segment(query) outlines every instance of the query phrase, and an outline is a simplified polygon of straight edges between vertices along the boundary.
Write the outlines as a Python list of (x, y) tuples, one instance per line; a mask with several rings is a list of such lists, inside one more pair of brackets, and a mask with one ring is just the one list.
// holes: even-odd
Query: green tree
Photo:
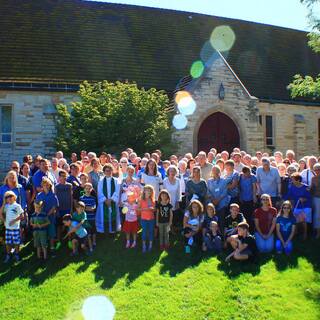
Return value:
[(57, 105), (57, 130), (56, 147), (68, 154), (73, 151), (78, 152), (83, 149), (98, 152), (105, 151), (111, 153), (117, 153), (130, 146), (139, 153), (150, 151), (159, 148), (166, 153), (172, 152), (170, 121), (171, 116), (168, 110), (169, 100), (166, 93), (153, 88), (148, 90), (138, 88), (135, 83), (112, 83), (105, 81), (92, 84), (85, 81), (80, 86), (79, 93), (80, 101), (72, 103), (71, 107), (61, 104)]
[[(308, 75), (304, 76), (298, 74), (295, 75), (292, 83), (288, 87), (291, 91), (291, 95), (293, 98), (302, 96), (316, 98), (320, 98), (320, 74), (314, 77)], [(309, 20), (312, 27), (312, 32), (307, 35), (309, 39), (308, 43), (314, 52), (320, 53), (320, 19), (315, 12), (315, 10), (320, 4), (320, 0), (300, 0), (309, 8)]]

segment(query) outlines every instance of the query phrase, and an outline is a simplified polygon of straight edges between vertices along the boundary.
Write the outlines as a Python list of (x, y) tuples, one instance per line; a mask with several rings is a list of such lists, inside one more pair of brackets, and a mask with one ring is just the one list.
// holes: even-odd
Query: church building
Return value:
[[(134, 81), (141, 87), (165, 90), (173, 100), (179, 91), (188, 91), (196, 105), (195, 111), (186, 117), (188, 122), (182, 129), (174, 131), (173, 138), (180, 153), (203, 150), (207, 151), (212, 147), (229, 150), (236, 146), (249, 152), (294, 149), (299, 156), (306, 154), (319, 154), (320, 140), (320, 101), (304, 98), (292, 99), (287, 87), (297, 73), (315, 76), (320, 72), (320, 55), (316, 55), (308, 46), (307, 32), (256, 23), (207, 15), (137, 6), (78, 0), (0, 0), (0, 153), (0, 171), (8, 168), (11, 160), (16, 159), (20, 161), (25, 154), (51, 156), (55, 150), (54, 146), (56, 109), (58, 103), (68, 104), (78, 99), (77, 92), (81, 81)], [(214, 31), (221, 27), (231, 30), (231, 37), (226, 33), (218, 33), (224, 44), (231, 41), (230, 48), (220, 50), (221, 44), (209, 46)], [(203, 70), (195, 76), (189, 73), (195, 61), (202, 63)], [(173, 112), (179, 113), (178, 106), (173, 106)]]

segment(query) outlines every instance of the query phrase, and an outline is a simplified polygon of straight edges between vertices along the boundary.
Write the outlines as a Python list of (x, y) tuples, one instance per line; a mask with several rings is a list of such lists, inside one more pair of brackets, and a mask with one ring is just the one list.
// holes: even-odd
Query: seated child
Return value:
[(4, 195), (4, 200), (2, 205), (0, 209), (0, 220), (4, 221), (6, 230), (5, 233), (6, 251), (7, 253), (4, 262), (6, 263), (10, 261), (10, 256), (12, 248), (14, 247), (14, 254), (16, 261), (20, 260), (19, 252), (20, 240), (20, 221), (24, 219), (24, 212), (21, 206), (16, 202), (17, 196), (13, 191), (7, 191)]
[[(74, 221), (78, 223), (84, 227), (88, 235), (91, 234), (92, 230), (91, 231), (91, 226), (87, 219), (87, 215), (85, 211), (85, 205), (83, 202), (79, 201), (76, 206), (76, 210), (72, 215), (72, 221)], [(87, 241), (88, 239), (89, 251), (91, 252), (93, 251), (91, 237), (88, 236)]]
[(91, 238), (93, 248), (97, 247), (96, 246), (96, 229), (95, 222), (96, 216), (97, 200), (96, 196), (92, 195), (94, 189), (91, 183), (85, 183), (84, 186), (84, 195), (80, 195), (80, 201), (84, 203), (85, 205), (85, 211), (87, 215), (87, 220), (90, 225), (90, 229), (89, 238)]
[(212, 203), (208, 203), (206, 209), (206, 215), (204, 216), (204, 220), (202, 226), (202, 230), (204, 235), (210, 228), (210, 225), (212, 221), (218, 222), (218, 217), (216, 216), (216, 212), (215, 207)]
[(34, 246), (37, 250), (37, 258), (40, 259), (41, 257), (41, 251), (43, 254), (43, 259), (46, 260), (47, 258), (48, 234), (47, 229), (50, 223), (49, 219), (47, 215), (43, 210), (44, 205), (43, 201), (39, 201), (34, 203), (34, 208), (35, 212), (31, 215), (30, 224), (33, 230), (33, 234)]
[(245, 219), (242, 213), (239, 212), (239, 205), (233, 202), (230, 206), (230, 215), (228, 215), (225, 219), (225, 225), (224, 223), (225, 228), (224, 230), (225, 246), (225, 248), (227, 244), (229, 240), (228, 240), (231, 235), (237, 234), (237, 227), (239, 223), (244, 222), (245, 222)]
[(256, 257), (257, 249), (256, 244), (254, 236), (250, 235), (249, 232), (249, 226), (246, 222), (242, 222), (238, 224), (237, 231), (237, 235), (232, 235), (230, 236), (230, 240), (229, 242), (232, 247), (234, 250), (226, 259), (226, 261), (230, 260), (232, 257), (236, 260), (252, 260)]
[(87, 250), (88, 237), (88, 233), (86, 229), (83, 226), (81, 222), (79, 222), (72, 220), (72, 216), (68, 214), (63, 217), (63, 222), (64, 226), (68, 227), (69, 230), (65, 237), (71, 239), (72, 245), (72, 252), (71, 256), (75, 256), (78, 255), (78, 244), (84, 250), (85, 250), (87, 254), (90, 254), (91, 252)]
[(293, 214), (292, 207), (290, 201), (284, 201), (281, 207), (280, 212), (276, 220), (276, 232), (277, 236), (276, 245), (276, 249), (277, 253), (282, 253), (283, 250), (286, 255), (290, 255), (293, 249), (292, 240), (294, 236), (296, 227), (296, 219)]
[(222, 249), (222, 240), (220, 235), (219, 234), (218, 229), (219, 231), (218, 223), (215, 221), (211, 221), (209, 229), (206, 229), (206, 230), (203, 236), (203, 241), (202, 250), (204, 251), (208, 251), (206, 250), (212, 251), (215, 253), (220, 253)]
[(188, 255), (191, 251), (191, 248), (195, 242), (197, 244), (201, 246), (202, 238), (201, 227), (203, 216), (203, 207), (202, 203), (198, 200), (192, 200), (189, 206), (189, 210), (185, 212), (183, 223), (183, 232), (185, 239), (185, 251)]

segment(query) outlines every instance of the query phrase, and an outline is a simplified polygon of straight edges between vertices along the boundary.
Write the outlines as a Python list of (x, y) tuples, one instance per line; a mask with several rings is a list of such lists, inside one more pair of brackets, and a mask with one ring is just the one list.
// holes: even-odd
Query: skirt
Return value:
[(122, 231), (126, 233), (137, 233), (139, 229), (139, 226), (138, 221), (124, 221), (123, 228), (122, 226)]

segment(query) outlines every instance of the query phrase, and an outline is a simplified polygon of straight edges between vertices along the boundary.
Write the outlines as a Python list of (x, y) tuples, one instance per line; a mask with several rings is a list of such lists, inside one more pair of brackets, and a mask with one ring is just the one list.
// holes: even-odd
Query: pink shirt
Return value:
[(135, 204), (128, 204), (130, 203), (126, 204), (126, 206), (128, 209), (128, 211), (125, 216), (125, 220), (129, 222), (132, 222), (137, 221), (137, 213), (136, 211), (138, 207), (137, 204), (133, 203)]

